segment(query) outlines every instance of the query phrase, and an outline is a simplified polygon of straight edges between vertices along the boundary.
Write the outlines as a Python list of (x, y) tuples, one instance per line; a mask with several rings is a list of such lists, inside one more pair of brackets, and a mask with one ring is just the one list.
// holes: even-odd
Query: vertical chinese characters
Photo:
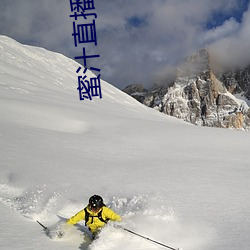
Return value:
[[(95, 10), (94, 4), (94, 0), (70, 0), (71, 13), (70, 17), (74, 18), (73, 25), (73, 31), (72, 35), (74, 39), (75, 48), (82, 44), (91, 43), (97, 46), (96, 25), (95, 19), (97, 18), (97, 14), (92, 12)], [(87, 58), (93, 58), (100, 57), (100, 55), (86, 55), (86, 50), (84, 46), (82, 49), (82, 55), (75, 57), (75, 59), (83, 59), (84, 67), (83, 74), (78, 76), (78, 88), (80, 100), (88, 99), (92, 101), (92, 97), (98, 96), (102, 99), (100, 80), (100, 69), (94, 67), (90, 67), (90, 71), (91, 70), (98, 72), (98, 77), (88, 78), (86, 74), (85, 74), (88, 68), (87, 63)], [(76, 72), (78, 74), (80, 73), (82, 67), (79, 67)], [(78, 23), (79, 20), (85, 23)], [(90, 17), (92, 20), (90, 21)]]
[[(100, 75), (99, 73), (98, 77), (89, 78), (89, 81), (85, 74), (87, 70), (87, 68), (85, 68), (83, 72), (84, 75), (82, 76), (78, 76), (78, 87), (77, 89), (79, 90), (80, 100), (84, 100), (84, 98), (90, 99), (91, 101), (93, 96), (100, 96), (100, 98), (102, 98), (100, 80)], [(80, 66), (76, 72), (79, 73), (81, 69), (81, 67)]]

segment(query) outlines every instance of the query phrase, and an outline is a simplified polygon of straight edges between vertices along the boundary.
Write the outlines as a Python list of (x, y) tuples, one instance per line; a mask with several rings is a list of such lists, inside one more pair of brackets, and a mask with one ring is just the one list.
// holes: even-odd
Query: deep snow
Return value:
[(161, 247), (109, 225), (103, 230), (98, 240), (91, 244), (81, 228), (76, 226), (69, 229), (63, 239), (49, 239), (35, 220), (39, 220), (52, 228), (59, 220), (58, 215), (68, 218), (85, 206), (90, 196), (96, 193), (102, 195), (107, 205), (113, 209), (123, 217), (123, 226), (138, 233), (173, 247), (180, 247), (186, 250), (225, 250), (250, 250), (250, 200), (249, 132), (201, 127), (194, 126), (145, 107), (127, 95), (106, 82), (101, 80), (103, 99), (96, 97), (91, 100), (80, 101), (78, 96), (76, 71), (79, 65), (75, 62), (61, 55), (39, 48), (22, 45), (7, 37), (0, 36), (0, 196), (1, 225), (0, 249), (72, 249), (109, 250), (163, 249)]

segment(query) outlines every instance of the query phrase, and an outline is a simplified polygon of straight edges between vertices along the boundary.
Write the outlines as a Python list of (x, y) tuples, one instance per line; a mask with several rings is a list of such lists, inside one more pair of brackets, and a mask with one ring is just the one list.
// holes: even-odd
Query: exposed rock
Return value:
[(235, 94), (240, 93), (249, 100), (250, 100), (250, 66), (249, 66), (244, 69), (228, 70), (228, 71), (221, 74), (218, 74), (218, 79), (223, 82), (230, 93)]
[(130, 95), (136, 93), (136, 92), (141, 93), (148, 91), (144, 88), (142, 84), (132, 84), (130, 85), (129, 85), (126, 87), (125, 88), (123, 91), (128, 94)]
[(135, 92), (130, 94), (135, 97), (135, 93), (140, 93), (138, 100), (146, 105), (169, 115), (179, 118), (197, 125), (228, 128), (243, 129), (248, 129), (250, 126), (250, 110), (246, 102), (237, 98), (232, 94), (239, 93), (243, 93), (245, 97), (250, 97), (250, 67), (244, 70), (238, 70), (216, 75), (211, 69), (210, 64), (209, 54), (207, 50), (203, 49), (194, 55), (188, 58), (177, 70), (177, 76), (171, 87), (155, 87), (148, 91)]
[(147, 91), (143, 86), (144, 85), (138, 84), (133, 84), (129, 85), (123, 89), (124, 92), (132, 96), (137, 100), (140, 102), (143, 102), (145, 98), (145, 95)]

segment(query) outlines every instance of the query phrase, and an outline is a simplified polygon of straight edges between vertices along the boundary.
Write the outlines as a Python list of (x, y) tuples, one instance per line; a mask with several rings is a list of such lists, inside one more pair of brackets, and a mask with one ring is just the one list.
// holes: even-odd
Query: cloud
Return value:
[[(215, 40), (214, 42), (210, 44), (210, 50), (214, 56), (216, 61), (220, 64), (224, 65), (225, 67), (246, 66), (250, 64), (250, 57), (249, 53), (250, 49), (250, 8), (244, 14), (241, 23), (238, 23), (238, 27), (224, 37), (220, 39)], [(224, 27), (225, 29), (225, 24)]]
[[(242, 47), (241, 55), (248, 48), (249, 34), (249, 21), (248, 12), (246, 12), (241, 23), (234, 15), (235, 11), (242, 7), (237, 0), (199, 0), (153, 0), (94, 0), (95, 5), (97, 36), (97, 46), (86, 44), (86, 52), (90, 55), (100, 54), (99, 58), (88, 59), (88, 65), (101, 69), (101, 77), (118, 87), (122, 88), (131, 83), (141, 83), (148, 87), (158, 81), (167, 81), (169, 72), (182, 60), (199, 49), (210, 45), (214, 52), (227, 60), (225, 48), (235, 48), (239, 43)], [(52, 0), (35, 1), (31, 0), (14, 1), (10, 0), (0, 0), (0, 33), (11, 36), (21, 42), (32, 44), (62, 53), (73, 58), (82, 54), (82, 46), (75, 47), (72, 35), (73, 29), (73, 19), (69, 17), (70, 13), (70, 1)], [(221, 24), (213, 18), (220, 16), (225, 19)], [(208, 29), (208, 24), (214, 23), (213, 29)]]
[(218, 41), (233, 34), (237, 33), (240, 27), (240, 25), (233, 17), (228, 20), (224, 21), (224, 23), (220, 26), (216, 26), (218, 27), (208, 30), (204, 31), (204, 33), (201, 37), (200, 42), (202, 44), (210, 44), (216, 41)]
[[(197, 1), (193, 0), (181, 1), (150, 1), (144, 0), (142, 5), (142, 1), (134, 1), (133, 4), (124, 5), (124, 1), (118, 1), (112, 6), (111, 13), (115, 12), (110, 23), (110, 13), (105, 11), (101, 15), (101, 20), (109, 20), (106, 26), (101, 27), (99, 31), (101, 40), (100, 51), (108, 61), (109, 69), (109, 73), (118, 84), (125, 85), (132, 82), (141, 83), (147, 86), (151, 85), (159, 80), (163, 81), (168, 77), (167, 72), (185, 58), (197, 50), (214, 42), (223, 38), (232, 32), (236, 32), (240, 28), (240, 24), (233, 18), (229, 18), (220, 26), (212, 30), (206, 30), (206, 25), (215, 12), (222, 13), (226, 16), (230, 16), (235, 8), (237, 8), (237, 1), (234, 0), (230, 1)], [(136, 26), (132, 24), (129, 28), (126, 21), (135, 18), (139, 20), (141, 25)], [(102, 34), (102, 30), (109, 30)], [(108, 45), (111, 41), (112, 47)]]
[(69, 21), (69, 14), (68, 1), (52, 0), (54, 1), (46, 0), (40, 1), (24, 0), (20, 1), (8, 0), (0, 0), (0, 33), (11, 37), (18, 40), (20, 42), (43, 47), (54, 50), (67, 53), (67, 49), (65, 49), (65, 43), (71, 41), (72, 27), (72, 22)]

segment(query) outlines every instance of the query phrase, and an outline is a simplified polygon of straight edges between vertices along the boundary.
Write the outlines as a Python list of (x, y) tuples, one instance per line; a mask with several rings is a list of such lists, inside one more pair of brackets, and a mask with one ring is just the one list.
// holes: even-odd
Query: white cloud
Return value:
[(210, 44), (215, 41), (217, 41), (226, 37), (231, 36), (236, 34), (240, 27), (240, 25), (233, 17), (228, 20), (224, 21), (224, 22), (222, 25), (212, 29), (204, 31), (204, 34), (201, 34), (200, 43), (203, 44)]
[[(99, 54), (101, 58), (89, 60), (92, 66), (101, 68), (101, 75), (106, 80), (121, 88), (132, 82), (140, 82), (148, 86), (158, 79), (154, 77), (164, 78), (166, 72), (184, 58), (199, 49), (212, 43), (219, 52), (223, 46), (231, 48), (241, 40), (242, 48), (248, 48), (246, 41), (249, 37), (249, 19), (246, 14), (241, 24), (232, 18), (226, 21), (220, 26), (208, 31), (204, 28), (215, 12), (222, 12), (230, 15), (233, 9), (239, 4), (239, 0), (177, 0), (94, 0), (97, 16), (96, 22), (98, 46), (86, 46), (87, 54)], [(69, 17), (70, 13), (70, 6), (69, 1), (56, 0), (52, 1), (47, 0), (41, 1), (26, 0), (18, 1), (0, 0), (0, 32), (11, 36), (19, 41), (32, 43), (63, 53), (72, 57), (77, 56), (81, 53), (82, 47), (75, 48), (72, 35), (72, 27), (73, 19)], [(133, 21), (140, 20), (143, 25), (133, 25)]]
[(250, 49), (250, 8), (245, 12), (241, 23), (238, 24), (238, 28), (233, 32), (227, 36), (221, 39), (216, 40), (215, 42), (210, 45), (210, 49), (216, 57), (216, 61), (227, 66), (247, 66), (250, 62), (250, 57), (249, 53)]

